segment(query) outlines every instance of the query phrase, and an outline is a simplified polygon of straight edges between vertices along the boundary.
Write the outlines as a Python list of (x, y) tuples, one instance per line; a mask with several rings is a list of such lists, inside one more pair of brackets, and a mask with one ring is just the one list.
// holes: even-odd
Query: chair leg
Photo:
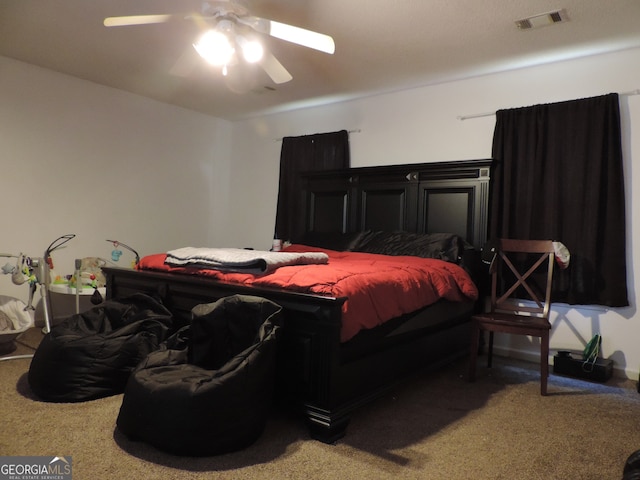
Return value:
[(470, 349), (469, 365), (468, 376), (468, 380), (471, 382), (475, 381), (476, 369), (477, 358), (478, 354), (480, 334), (480, 328), (476, 322), (472, 321), (472, 327)]
[(494, 332), (490, 330), (489, 335), (488, 353), (487, 364), (488, 368), (492, 368), (492, 358), (493, 348)]
[(545, 332), (541, 337), (541, 352), (540, 365), (541, 387), (541, 395), (546, 396), (547, 394), (547, 387), (549, 372), (549, 365), (548, 361), (549, 349), (549, 332)]

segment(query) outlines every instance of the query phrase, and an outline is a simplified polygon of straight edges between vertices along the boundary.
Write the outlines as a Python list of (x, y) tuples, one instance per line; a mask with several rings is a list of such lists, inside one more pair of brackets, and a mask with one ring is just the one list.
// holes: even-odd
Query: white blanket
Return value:
[(209, 268), (224, 271), (239, 272), (257, 274), (265, 274), (283, 266), (317, 264), (328, 264), (328, 255), (321, 252), (278, 252), (251, 250), (234, 248), (218, 248), (184, 247), (167, 252), (165, 263), (176, 266), (193, 266)]
[(10, 296), (0, 295), (0, 335), (20, 333), (26, 330), (33, 325), (34, 321), (30, 311), (26, 308), (26, 304), (18, 299)]

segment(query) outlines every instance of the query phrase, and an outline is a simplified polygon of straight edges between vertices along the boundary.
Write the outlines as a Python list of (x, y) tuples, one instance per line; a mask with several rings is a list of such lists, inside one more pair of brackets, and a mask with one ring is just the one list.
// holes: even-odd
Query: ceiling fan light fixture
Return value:
[(257, 63), (263, 58), (264, 52), (263, 46), (256, 40), (248, 40), (241, 35), (239, 35), (235, 38), (238, 44), (242, 50), (243, 58), (249, 63)]
[(197, 42), (193, 45), (199, 55), (209, 63), (216, 66), (223, 66), (229, 64), (233, 57), (235, 50), (233, 46), (226, 35), (216, 30), (212, 29), (204, 33)]
[[(195, 13), (182, 16), (176, 14), (142, 15), (109, 17), (104, 20), (104, 25), (108, 27), (163, 23), (180, 19), (194, 21), (198, 27), (213, 24), (214, 28), (204, 33), (193, 45), (198, 54), (208, 63), (222, 69), (222, 74), (226, 76), (230, 68), (238, 63), (240, 56), (245, 62), (258, 64), (275, 84), (281, 84), (291, 81), (293, 77), (272, 53), (264, 49), (260, 43), (253, 41), (252, 34), (265, 35), (330, 54), (335, 53), (335, 43), (331, 36), (271, 20), (250, 15), (248, 9), (244, 4), (244, 0), (206, 0), (202, 5), (201, 14)], [(185, 76), (187, 60), (182, 60), (171, 69), (172, 73)], [(183, 54), (181, 58), (190, 58), (188, 54)]]

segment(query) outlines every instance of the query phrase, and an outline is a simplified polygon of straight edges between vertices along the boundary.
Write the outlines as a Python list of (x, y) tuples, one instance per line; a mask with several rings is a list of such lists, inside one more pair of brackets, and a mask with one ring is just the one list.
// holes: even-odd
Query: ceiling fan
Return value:
[(335, 44), (333, 38), (328, 35), (271, 20), (250, 15), (249, 10), (241, 0), (215, 0), (202, 3), (202, 12), (184, 15), (170, 14), (159, 14), (107, 17), (104, 21), (105, 27), (117, 27), (164, 23), (177, 19), (193, 21), (205, 30), (197, 42), (193, 45), (198, 54), (213, 65), (221, 67), (223, 75), (227, 74), (228, 68), (238, 63), (240, 58), (249, 63), (258, 63), (275, 83), (280, 84), (290, 81), (293, 77), (286, 69), (271, 53), (267, 52), (259, 41), (260, 34), (273, 37), (330, 54), (335, 53)]

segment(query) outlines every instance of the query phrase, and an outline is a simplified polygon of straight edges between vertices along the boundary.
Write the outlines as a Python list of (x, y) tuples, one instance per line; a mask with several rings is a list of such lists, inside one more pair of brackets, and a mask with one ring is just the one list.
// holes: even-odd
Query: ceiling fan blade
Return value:
[(335, 42), (331, 36), (294, 26), (258, 17), (248, 16), (238, 17), (238, 21), (252, 28), (257, 31), (286, 41), (331, 54), (335, 53)]
[(335, 53), (335, 44), (333, 38), (327, 35), (319, 33), (309, 30), (273, 21), (270, 21), (270, 29), (269, 34), (277, 38), (331, 54)]
[(289, 72), (285, 68), (271, 53), (265, 52), (263, 57), (260, 61), (259, 64), (274, 82), (274, 83), (279, 84), (285, 83), (289, 81), (293, 78)]
[(108, 17), (104, 19), (104, 26), (109, 27), (128, 26), (150, 24), (164, 23), (167, 22), (174, 17), (174, 15), (166, 14), (160, 14), (156, 15), (138, 15), (130, 16)]

